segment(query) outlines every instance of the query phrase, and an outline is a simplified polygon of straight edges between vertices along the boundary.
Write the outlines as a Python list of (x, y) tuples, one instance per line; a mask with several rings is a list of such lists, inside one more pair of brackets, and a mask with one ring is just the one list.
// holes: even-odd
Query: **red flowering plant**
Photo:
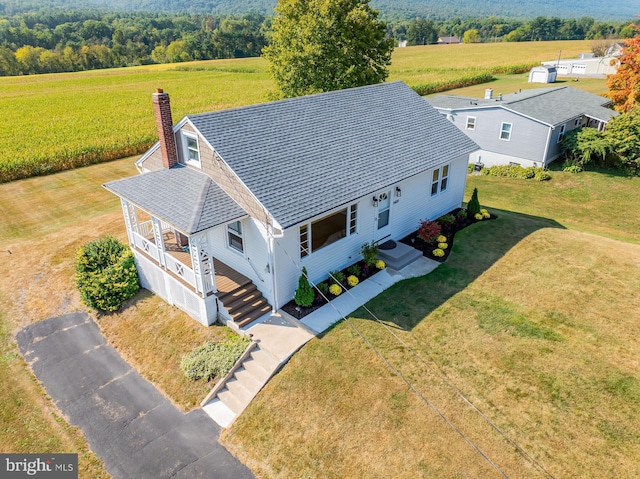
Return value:
[(425, 242), (430, 243), (434, 242), (441, 232), (442, 226), (437, 222), (428, 220), (420, 221), (419, 227), (417, 233), (419, 238)]

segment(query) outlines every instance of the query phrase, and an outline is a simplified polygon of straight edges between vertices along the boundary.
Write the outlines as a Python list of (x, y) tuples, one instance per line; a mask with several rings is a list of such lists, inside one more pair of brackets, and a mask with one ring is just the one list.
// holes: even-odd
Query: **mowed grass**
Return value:
[[(80, 432), (67, 424), (21, 358), (12, 338), (18, 329), (33, 322), (83, 309), (73, 282), (75, 250), (88, 241), (107, 234), (126, 240), (119, 200), (100, 186), (104, 182), (135, 174), (134, 157), (60, 173), (54, 175), (23, 180), (0, 185), (0, 210), (4, 211), (0, 225), (0, 386), (0, 450), (4, 452), (76, 452), (80, 454), (80, 478), (96, 478), (109, 477), (101, 462), (89, 449)], [(213, 384), (188, 382), (179, 367), (181, 356), (206, 340), (222, 338), (229, 330), (222, 327), (205, 328), (185, 314), (144, 291), (127, 304), (127, 308), (120, 313), (99, 317), (97, 321), (112, 345), (179, 407), (186, 411), (198, 405)]]
[[(3, 120), (0, 124), (0, 181), (6, 181), (29, 170), (42, 175), (53, 169), (113, 159), (145, 151), (157, 138), (150, 98), (156, 88), (162, 88), (171, 95), (175, 123), (186, 115), (267, 101), (273, 85), (268, 73), (266, 61), (261, 58), (196, 62), (183, 64), (155, 65), (96, 71), (0, 78), (0, 103)], [(395, 49), (389, 81), (402, 80), (411, 86), (447, 82), (492, 71), (497, 67), (535, 63), (556, 57), (561, 49), (565, 58), (590, 49), (590, 41), (562, 41), (557, 42), (505, 43), (461, 45), (436, 45)]]
[[(547, 196), (552, 211), (554, 196), (539, 183), (531, 189), (525, 180), (497, 188), (504, 180), (494, 178), (480, 186), (480, 201), (498, 214), (499, 219), (473, 225), (458, 235), (450, 259), (429, 275), (397, 284), (352, 314), (347, 325), (343, 322), (301, 350), (222, 437), (226, 446), (262, 477), (382, 478), (387, 477), (504, 477), (441, 419), (431, 406), (437, 408), (504, 473), (513, 478), (558, 477), (639, 477), (640, 469), (640, 388), (639, 371), (640, 343), (640, 246), (606, 237), (625, 237), (627, 225), (619, 223), (630, 203), (616, 186), (630, 180), (638, 199), (640, 181), (608, 177), (612, 205), (621, 200), (621, 208), (611, 216), (612, 228), (601, 236), (570, 229), (544, 215), (514, 213), (500, 208), (525, 191), (534, 196), (532, 207)], [(353, 330), (351, 324), (414, 386), (411, 390)], [(572, 177), (577, 189), (593, 187), (592, 176)], [(579, 215), (571, 222), (589, 230), (589, 218)], [(553, 212), (558, 216), (571, 216), (561, 201)], [(550, 184), (562, 182), (570, 174), (558, 173)], [(634, 238), (640, 226), (635, 214), (631, 234)], [(486, 416), (486, 420), (466, 403), (470, 401)], [(493, 186), (501, 193), (488, 195)]]

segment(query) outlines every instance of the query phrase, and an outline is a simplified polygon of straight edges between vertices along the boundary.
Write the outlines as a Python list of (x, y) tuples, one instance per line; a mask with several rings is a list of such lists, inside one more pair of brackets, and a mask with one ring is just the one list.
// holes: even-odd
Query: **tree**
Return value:
[(305, 266), (302, 269), (302, 273), (299, 278), (298, 287), (295, 293), (294, 300), (298, 306), (307, 307), (311, 306), (315, 298), (315, 294), (308, 280), (308, 274)]
[(406, 32), (407, 44), (411, 46), (416, 45), (424, 45), (436, 43), (438, 37), (436, 28), (433, 21), (420, 18), (413, 18), (410, 22)]
[(607, 96), (612, 100), (615, 109), (622, 112), (629, 111), (640, 102), (640, 27), (636, 26), (636, 36), (626, 41), (626, 46), (620, 59), (620, 65), (615, 74), (607, 76), (607, 86), (609, 90)]
[(280, 0), (276, 8), (276, 16), (273, 22), (273, 34), (271, 44), (263, 49), (263, 54), (269, 62), (269, 70), (275, 81), (277, 88), (276, 95), (280, 97), (291, 97), (383, 82), (387, 78), (394, 42), (392, 38), (385, 38), (386, 26), (377, 19), (378, 13), (369, 6), (369, 0)]
[(471, 198), (467, 205), (467, 216), (470, 218), (474, 218), (475, 215), (480, 213), (481, 207), (478, 198), (478, 192), (477, 188), (474, 188)]
[(463, 37), (463, 43), (467, 44), (470, 43), (476, 43), (480, 42), (480, 38), (478, 30), (474, 29), (473, 29), (465, 31)]

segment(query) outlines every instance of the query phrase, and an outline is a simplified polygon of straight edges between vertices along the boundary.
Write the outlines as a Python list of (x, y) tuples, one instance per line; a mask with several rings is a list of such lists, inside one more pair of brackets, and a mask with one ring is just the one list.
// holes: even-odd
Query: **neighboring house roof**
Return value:
[(205, 174), (186, 167), (176, 166), (170, 169), (162, 169), (104, 184), (106, 189), (126, 199), (142, 209), (157, 216), (186, 234), (192, 234), (246, 216), (246, 212)]
[(451, 43), (461, 43), (461, 41), (458, 37), (452, 36), (446, 36), (442, 37), (438, 37), (438, 43), (450, 44)]
[(202, 136), (274, 218), (284, 229), (428, 170), (446, 162), (479, 149), (477, 145), (424, 101), (420, 96), (402, 82), (394, 82), (331, 92), (190, 116), (185, 118)]
[(605, 106), (612, 103), (609, 99), (567, 86), (526, 90), (506, 95), (501, 100), (497, 98), (485, 99), (439, 95), (428, 98), (427, 101), (433, 106), (440, 109), (449, 110), (499, 108), (515, 112), (552, 126), (559, 125), (579, 116), (584, 115), (603, 121), (608, 121), (619, 114)]

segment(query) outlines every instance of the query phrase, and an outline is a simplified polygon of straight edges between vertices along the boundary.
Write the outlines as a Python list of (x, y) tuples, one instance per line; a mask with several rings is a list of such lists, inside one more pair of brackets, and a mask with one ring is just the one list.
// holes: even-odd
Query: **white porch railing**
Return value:
[(134, 231), (133, 235), (135, 246), (138, 249), (144, 252), (154, 259), (154, 260), (159, 261), (158, 249), (155, 244), (155, 243), (147, 239)]
[(169, 254), (165, 252), (165, 259), (166, 265), (168, 270), (174, 273), (185, 281), (190, 285), (197, 289), (197, 285), (194, 271), (192, 269)]

